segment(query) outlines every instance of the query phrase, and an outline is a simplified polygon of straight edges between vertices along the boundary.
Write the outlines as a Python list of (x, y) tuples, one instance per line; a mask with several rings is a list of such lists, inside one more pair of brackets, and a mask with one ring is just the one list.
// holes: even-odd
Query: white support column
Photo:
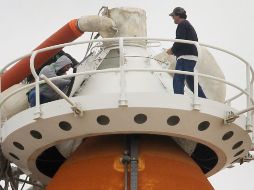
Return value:
[(124, 107), (128, 106), (128, 102), (126, 96), (126, 86), (125, 69), (125, 65), (124, 48), (124, 40), (121, 36), (119, 39), (119, 55), (120, 61), (119, 59), (120, 63), (120, 94), (119, 105), (120, 107)]

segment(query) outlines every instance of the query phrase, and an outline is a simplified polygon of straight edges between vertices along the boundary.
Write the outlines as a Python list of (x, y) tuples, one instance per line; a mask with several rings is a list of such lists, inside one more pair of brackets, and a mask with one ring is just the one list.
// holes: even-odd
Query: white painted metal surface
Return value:
[[(233, 162), (233, 161), (246, 155), (251, 145), (251, 141), (248, 135), (245, 131), (245, 118), (242, 116), (232, 124), (225, 125), (223, 121), (226, 111), (232, 109), (223, 104), (204, 99), (199, 99), (200, 103), (200, 111), (193, 110), (192, 101), (190, 97), (179, 95), (175, 95), (169, 96), (166, 92), (162, 93), (127, 93), (128, 101), (128, 108), (124, 107), (119, 107), (119, 93), (80, 96), (72, 98), (73, 102), (78, 102), (87, 109), (83, 117), (74, 117), (71, 109), (67, 102), (60, 100), (54, 102), (41, 105), (42, 116), (38, 121), (33, 120), (32, 116), (35, 108), (28, 109), (16, 115), (4, 123), (3, 138), (3, 151), (5, 156), (20, 167), (33, 173), (36, 178), (46, 183), (48, 178), (39, 172), (35, 165), (35, 160), (40, 153), (47, 148), (70, 139), (83, 138), (91, 136), (111, 134), (144, 133), (142, 134), (155, 134), (179, 137), (202, 143), (208, 146), (216, 152), (219, 160), (217, 164), (206, 176), (212, 175)], [(139, 114), (145, 114), (148, 119), (143, 123), (139, 124), (135, 122), (134, 117)], [(173, 116), (179, 117), (179, 122), (171, 126), (166, 121)], [(109, 123), (104, 124), (100, 124), (98, 118), (103, 115), (109, 119)], [(70, 130), (61, 129), (61, 122), (68, 122), (71, 126)], [(207, 129), (202, 130), (200, 126), (205, 121), (209, 122)], [(41, 134), (41, 138), (38, 139), (33, 136), (31, 131), (35, 131)], [(14, 142), (20, 143), (24, 147), (23, 151), (14, 146)], [(224, 135), (232, 131), (232, 134), (229, 139), (223, 140)], [(240, 141), (243, 141), (242, 145), (236, 149), (232, 147)], [(239, 155), (235, 156), (240, 151)]]
[[(190, 41), (152, 38), (116, 38), (95, 40), (62, 44), (34, 51), (31, 55), (31, 61), (30, 68), (37, 82), (14, 91), (1, 99), (0, 106), (17, 93), (32, 86), (36, 86), (36, 107), (25, 110), (8, 119), (2, 126), (2, 143), (4, 155), (25, 171), (32, 172), (35, 178), (47, 183), (49, 179), (36, 168), (35, 160), (39, 154), (48, 147), (61, 144), (70, 139), (78, 139), (98, 135), (132, 133), (157, 134), (184, 138), (196, 142), (203, 143), (216, 152), (219, 160), (217, 164), (206, 176), (212, 175), (236, 160), (246, 156), (251, 147), (251, 140), (247, 132), (252, 124), (250, 113), (246, 116), (242, 114), (253, 110), (253, 71), (248, 62), (233, 53), (211, 46), (211, 48), (218, 49), (236, 57), (245, 63), (249, 75), (246, 79), (246, 90), (230, 82), (220, 78), (200, 73), (163, 69), (147, 52), (147, 47), (127, 44), (129, 40), (154, 41), (166, 41), (193, 44), (199, 49), (199, 43)], [(80, 70), (80, 72), (49, 79), (54, 80), (69, 77), (80, 77), (75, 86), (75, 90), (71, 93), (77, 97), (67, 98), (72, 104), (76, 103), (86, 110), (83, 117), (74, 117), (71, 107), (64, 99), (41, 105), (39, 101), (39, 84), (44, 83), (35, 72), (34, 63), (35, 56), (39, 53), (61, 47), (93, 42), (111, 42), (115, 41), (108, 51), (119, 49), (119, 67), (101, 70), (93, 70), (91, 65)], [(202, 99), (197, 96), (197, 88), (198, 80), (200, 76), (229, 85), (237, 89), (246, 97), (247, 105), (246, 109), (238, 111), (233, 109), (226, 104), (206, 99)], [(183, 95), (173, 95), (172, 86), (166, 84), (172, 83), (172, 77), (167, 73), (175, 73), (193, 75), (195, 79), (195, 90), (193, 96)], [(230, 111), (242, 115), (232, 123), (225, 125), (226, 113)], [(134, 118), (139, 114), (144, 114), (148, 117), (144, 123), (138, 124)], [(179, 117), (179, 123), (172, 126), (166, 122), (172, 116)], [(106, 116), (110, 121), (105, 125), (98, 122), (99, 116)], [(64, 121), (70, 123), (71, 129), (67, 130), (62, 129), (60, 123)], [(199, 129), (203, 122), (208, 122), (209, 126), (205, 129)], [(14, 142), (20, 143), (25, 149), (18, 149)], [(30, 131), (36, 131), (40, 138), (35, 138)], [(99, 61), (93, 69), (98, 69), (103, 62)], [(87, 80), (83, 86), (79, 88), (83, 79)], [(242, 142), (240, 146), (234, 149), (235, 144)], [(228, 103), (236, 98), (232, 98)], [(209, 45), (201, 44), (207, 47)]]

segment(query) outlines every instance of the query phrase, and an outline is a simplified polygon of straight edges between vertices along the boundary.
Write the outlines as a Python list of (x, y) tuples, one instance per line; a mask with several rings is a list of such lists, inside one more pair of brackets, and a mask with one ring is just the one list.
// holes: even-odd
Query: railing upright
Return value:
[(199, 81), (199, 77), (197, 69), (197, 67), (200, 61), (201, 57), (201, 52), (200, 47), (198, 42), (197, 41), (194, 45), (196, 46), (198, 54), (198, 60), (195, 66), (194, 71), (194, 91), (193, 95), (194, 93), (193, 100), (193, 107), (195, 110), (199, 110), (200, 108), (200, 106), (198, 100), (198, 89)]
[(35, 79), (35, 91), (36, 97), (35, 114), (35, 119), (36, 119), (40, 118), (41, 114), (40, 101), (40, 87), (39, 83), (40, 79), (37, 73), (36, 72), (34, 64), (35, 60), (35, 56), (36, 56), (38, 52), (37, 51), (33, 51), (35, 52), (32, 52), (32, 54), (30, 58), (30, 69), (32, 74)]
[(119, 59), (120, 67), (120, 95), (119, 106), (127, 106), (126, 91), (126, 86), (125, 69), (125, 65), (124, 48), (124, 40), (121, 36), (119, 39), (119, 57), (120, 61)]
[[(250, 64), (246, 64), (246, 90), (248, 94), (246, 97), (247, 99), (246, 98), (247, 104), (247, 108), (251, 107), (252, 105), (251, 100), (252, 96), (251, 83), (250, 71), (251, 69)], [(251, 131), (252, 131), (252, 118), (250, 110), (248, 113), (247, 111), (247, 119), (246, 126), (246, 130)]]
[[(251, 99), (253, 99), (253, 87), (254, 89), (253, 83), (253, 79), (251, 82), (250, 89), (251, 87), (250, 92)], [(252, 127), (252, 132), (251, 136), (252, 142), (252, 148), (254, 148), (254, 136), (253, 125)], [(254, 120), (254, 114), (253, 109), (250, 113), (251, 119), (252, 124)], [(252, 103), (253, 105), (253, 102)]]

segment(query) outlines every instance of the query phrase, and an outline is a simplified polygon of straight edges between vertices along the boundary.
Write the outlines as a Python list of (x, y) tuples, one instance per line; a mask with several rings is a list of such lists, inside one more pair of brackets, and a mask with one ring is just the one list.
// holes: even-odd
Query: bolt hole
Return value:
[(236, 144), (234, 144), (232, 148), (233, 150), (239, 148), (243, 143), (243, 141), (241, 141), (237, 142)]
[(224, 140), (225, 141), (230, 139), (233, 135), (234, 134), (233, 131), (228, 131), (230, 132), (225, 133), (222, 138), (222, 140)]
[(146, 122), (147, 120), (147, 116), (144, 114), (138, 114), (134, 117), (134, 121), (138, 124), (142, 124)]
[(234, 155), (234, 157), (236, 157), (243, 153), (245, 150), (246, 149), (243, 149), (241, 150)]
[(210, 125), (210, 122), (206, 121), (201, 122), (198, 126), (198, 130), (200, 131), (203, 131), (208, 129)]
[(35, 138), (36, 139), (42, 139), (42, 137), (41, 133), (35, 130), (31, 130), (30, 132), (31, 136)]
[(231, 161), (231, 164), (238, 162), (236, 161), (239, 161), (239, 158), (235, 159), (232, 163)]
[(10, 153), (8, 154), (14, 158), (14, 159), (19, 160), (20, 160), (19, 157), (12, 153)]
[(107, 116), (103, 115), (101, 115), (97, 117), (97, 123), (101, 125), (108, 125), (110, 121), (110, 120)]
[(71, 124), (65, 121), (61, 121), (59, 124), (59, 126), (62, 130), (67, 131), (71, 130), (72, 128)]
[(21, 150), (24, 150), (24, 146), (18, 142), (13, 142), (13, 145), (17, 148)]
[(167, 120), (167, 124), (171, 126), (175, 126), (176, 125), (180, 122), (180, 118), (177, 116), (170, 116)]

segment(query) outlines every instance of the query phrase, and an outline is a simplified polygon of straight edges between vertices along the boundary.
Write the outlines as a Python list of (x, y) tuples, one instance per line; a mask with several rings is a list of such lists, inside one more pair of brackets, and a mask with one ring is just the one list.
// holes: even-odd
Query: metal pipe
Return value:
[(254, 79), (254, 71), (249, 62), (245, 60), (245, 59), (234, 53), (225, 49), (210, 45), (209, 44), (199, 43), (200, 45), (206, 47), (217, 50), (221, 51), (230, 55), (237, 58), (238, 59), (242, 62), (245, 63), (245, 64), (250, 66), (250, 70), (252, 74), (252, 78), (251, 80), (253, 83)]
[(2, 68), (1, 67), (0, 72), (1, 74), (5, 72), (8, 68), (21, 59), (31, 56), (32, 52), (30, 53), (28, 53), (24, 55), (17, 58), (6, 65)]
[(124, 163), (124, 190), (128, 190), (128, 163)]
[[(72, 41), (76, 39), (82, 35), (83, 33), (77, 26), (77, 19), (74, 19), (69, 22), (44, 41), (37, 47), (34, 49), (39, 49), (43, 47), (47, 47), (52, 45), (59, 44)], [(27, 58), (22, 59), (11, 68), (4, 73), (2, 77), (3, 84), (2, 85), (2, 90), (4, 90), (22, 81), (28, 76), (30, 75), (29, 64), (29, 57), (25, 57)], [(43, 65), (46, 60), (58, 53), (61, 49), (56, 49), (43, 54), (39, 54), (41, 55), (37, 57), (36, 64), (36, 68), (38, 68)]]
[(248, 112), (254, 110), (254, 106), (250, 106), (252, 107), (249, 107), (245, 109), (235, 113), (235, 115), (239, 116), (240, 115)]
[(71, 99), (62, 92), (59, 88), (44, 75), (39, 76), (53, 89), (56, 93), (68, 102), (71, 106), (75, 107), (76, 105)]
[(130, 138), (130, 170), (130, 190), (138, 190), (138, 137), (134, 135), (131, 135)]
[(199, 110), (198, 95), (198, 88), (199, 82), (197, 69), (196, 69), (201, 59), (201, 52), (200, 47), (197, 41), (196, 43), (195, 41), (195, 45), (197, 49), (198, 55), (198, 60), (194, 68), (194, 90), (193, 103), (193, 107), (195, 110)]
[[(240, 93), (230, 98), (223, 102), (226, 103), (230, 103), (234, 100), (238, 98), (243, 95), (243, 92), (240, 92)], [(246, 90), (246, 89), (245, 88), (245, 90)]]
[(194, 90), (193, 103), (193, 107), (195, 110), (199, 110), (199, 103), (197, 102), (198, 100), (198, 76), (197, 71), (198, 70), (194, 69)]
[(30, 69), (32, 74), (35, 79), (35, 94), (36, 98), (35, 111), (35, 119), (41, 118), (40, 117), (41, 113), (40, 104), (40, 89), (39, 80), (40, 80), (38, 75), (37, 74), (34, 66), (35, 58), (38, 52), (39, 51), (34, 51), (31, 56), (30, 59)]

